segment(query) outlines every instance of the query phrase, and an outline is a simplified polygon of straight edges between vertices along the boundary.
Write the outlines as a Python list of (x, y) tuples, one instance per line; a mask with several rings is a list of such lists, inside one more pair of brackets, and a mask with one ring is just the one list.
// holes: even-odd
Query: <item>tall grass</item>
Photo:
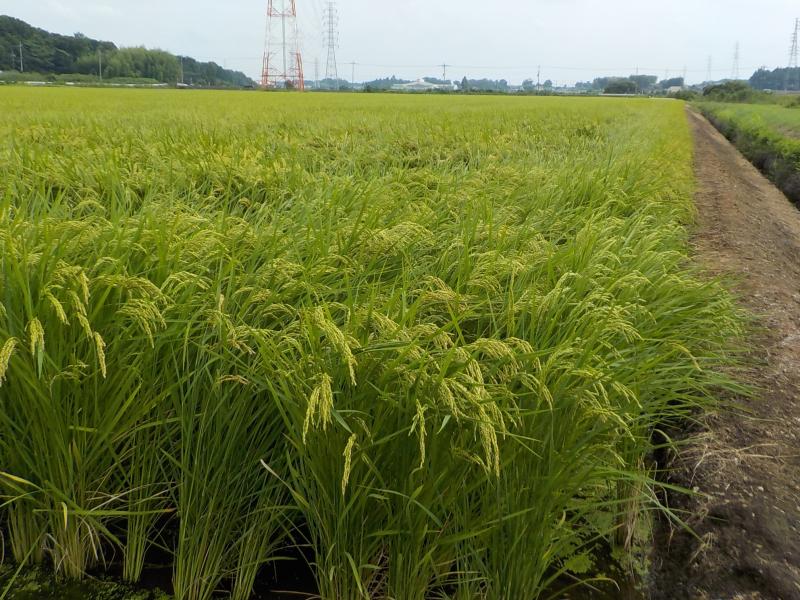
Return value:
[(0, 483), (3, 519), (17, 561), (50, 562), (64, 577), (81, 578), (89, 569), (121, 558), (127, 579), (138, 580), (150, 547), (172, 551), (176, 598), (204, 600), (223, 587), (247, 599), (260, 569), (293, 547), (306, 548), (322, 599), (534, 598), (564, 578), (591, 577), (598, 543), (630, 550), (642, 514), (659, 507), (650, 465), (654, 431), (708, 403), (718, 387), (735, 385), (718, 373), (733, 362), (731, 341), (740, 334), (740, 317), (720, 284), (699, 277), (687, 260), (686, 226), (691, 220), (690, 140), (680, 104), (641, 101), (307, 96), (3, 89), (0, 156)]

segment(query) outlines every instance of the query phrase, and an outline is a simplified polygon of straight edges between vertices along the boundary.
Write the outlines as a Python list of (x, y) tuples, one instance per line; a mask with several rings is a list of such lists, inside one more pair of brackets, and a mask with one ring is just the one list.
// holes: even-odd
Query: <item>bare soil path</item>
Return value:
[(693, 240), (697, 260), (711, 273), (732, 276), (742, 304), (759, 318), (759, 328), (751, 341), (754, 365), (747, 375), (759, 390), (754, 399), (742, 401), (743, 410), (710, 415), (685, 451), (674, 461), (674, 482), (701, 492), (697, 497), (679, 500), (684, 508), (698, 515), (688, 521), (700, 539), (681, 530), (663, 529), (654, 566), (653, 599), (752, 600), (800, 600), (800, 212), (701, 116), (690, 110), (689, 119), (695, 136), (696, 158), (698, 226)]

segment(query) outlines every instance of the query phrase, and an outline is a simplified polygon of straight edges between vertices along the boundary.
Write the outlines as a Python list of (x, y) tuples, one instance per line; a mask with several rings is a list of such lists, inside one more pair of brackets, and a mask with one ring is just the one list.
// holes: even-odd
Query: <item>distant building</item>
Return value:
[(669, 95), (675, 94), (679, 93), (685, 89), (684, 86), (671, 86), (666, 89), (666, 93)]
[(416, 92), (439, 91), (453, 91), (455, 86), (451, 83), (443, 84), (437, 84), (428, 82), (422, 79), (408, 83), (395, 84), (390, 89), (394, 91)]

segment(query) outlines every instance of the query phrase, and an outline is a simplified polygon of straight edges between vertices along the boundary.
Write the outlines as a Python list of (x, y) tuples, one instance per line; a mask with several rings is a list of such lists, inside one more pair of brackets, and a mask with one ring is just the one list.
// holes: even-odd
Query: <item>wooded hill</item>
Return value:
[[(98, 77), (101, 65), (103, 79), (146, 79), (166, 83), (176, 83), (180, 81), (198, 86), (219, 87), (252, 87), (255, 83), (242, 72), (225, 69), (213, 62), (199, 62), (192, 58), (177, 56), (165, 51), (141, 47), (119, 48), (112, 42), (95, 40), (79, 33), (69, 36), (52, 33), (32, 26), (21, 20), (0, 14), (0, 71), (18, 71), (24, 66), (24, 71), (57, 76), (73, 74)], [(20, 59), (20, 44), (22, 44), (22, 65)]]

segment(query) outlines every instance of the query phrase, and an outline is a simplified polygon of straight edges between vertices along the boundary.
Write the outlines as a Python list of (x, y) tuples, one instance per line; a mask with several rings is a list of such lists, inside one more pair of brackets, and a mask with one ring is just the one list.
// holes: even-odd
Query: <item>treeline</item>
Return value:
[(756, 89), (744, 81), (735, 81), (732, 80), (708, 86), (703, 89), (703, 99), (724, 103), (771, 103), (775, 101), (775, 96)]
[(800, 91), (800, 68), (777, 68), (773, 70), (762, 68), (755, 72), (751, 77), (749, 81), (751, 87), (760, 90), (777, 90)]
[(489, 79), (468, 79), (464, 77), (458, 86), (461, 91), (470, 92), (468, 91), (489, 92), (509, 92), (509, 85), (506, 79), (495, 80)]
[(225, 69), (213, 62), (200, 62), (188, 57), (179, 57), (165, 51), (141, 47), (119, 48), (112, 42), (95, 40), (79, 33), (69, 36), (51, 33), (31, 26), (24, 21), (0, 14), (0, 71), (21, 71), (60, 76), (71, 74), (100, 77), (107, 79), (147, 79), (167, 83), (185, 82), (200, 86), (227, 87), (245, 87), (254, 85), (253, 81), (243, 73)]
[(627, 94), (661, 92), (673, 87), (684, 87), (684, 77), (668, 78), (660, 80), (656, 75), (631, 75), (627, 77), (599, 77), (590, 82), (580, 82), (576, 83), (576, 89), (588, 91), (600, 91), (607, 93)]
[(394, 75), (390, 77), (380, 78), (365, 82), (364, 87), (365, 90), (390, 90), (394, 85), (410, 83), (410, 80), (398, 78)]

